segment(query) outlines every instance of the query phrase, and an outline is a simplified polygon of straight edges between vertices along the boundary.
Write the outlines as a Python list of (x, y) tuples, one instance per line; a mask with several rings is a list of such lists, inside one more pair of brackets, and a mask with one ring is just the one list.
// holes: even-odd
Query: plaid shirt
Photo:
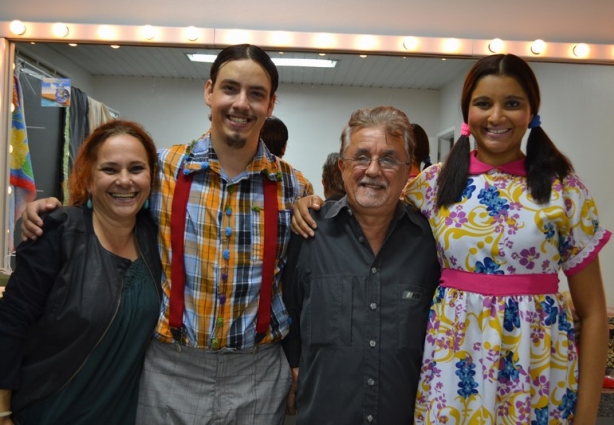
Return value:
[[(261, 141), (256, 155), (245, 171), (230, 180), (222, 170), (208, 135), (189, 145), (179, 145), (159, 152), (161, 186), (157, 193), (152, 194), (151, 211), (160, 228), (159, 239), (164, 276), (162, 308), (155, 335), (160, 341), (170, 343), (172, 339), (169, 327), (169, 303), (171, 280), (171, 242), (170, 225), (173, 196), (177, 174), (181, 166), (194, 173), (187, 208), (184, 254), (185, 276), (185, 310), (183, 316), (184, 336), (182, 342), (189, 346), (210, 349), (228, 348), (241, 349), (254, 346), (259, 297), (262, 277), (264, 226), (264, 178), (279, 181), (277, 189), (279, 214), (277, 255), (272, 295), (270, 328), (262, 343), (281, 340), (288, 331), (288, 315), (281, 296), (280, 278), (290, 237), (292, 206), (298, 197), (313, 193), (313, 187), (287, 163), (273, 156)], [(222, 294), (226, 299), (225, 303), (219, 302)], [(223, 274), (227, 274), (227, 283), (223, 282)]]

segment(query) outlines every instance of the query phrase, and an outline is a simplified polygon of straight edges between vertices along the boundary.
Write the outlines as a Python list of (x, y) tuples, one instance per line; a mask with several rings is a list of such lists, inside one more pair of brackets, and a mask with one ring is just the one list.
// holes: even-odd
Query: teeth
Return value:
[(508, 131), (508, 129), (489, 129), (488, 131), (491, 133), (497, 134), (501, 134), (504, 133)]
[(115, 193), (110, 195), (116, 198), (123, 198), (127, 199), (135, 197), (135, 194), (131, 193)]
[(249, 121), (245, 118), (233, 117), (229, 117), (230, 120), (236, 123), (243, 124), (247, 123)]

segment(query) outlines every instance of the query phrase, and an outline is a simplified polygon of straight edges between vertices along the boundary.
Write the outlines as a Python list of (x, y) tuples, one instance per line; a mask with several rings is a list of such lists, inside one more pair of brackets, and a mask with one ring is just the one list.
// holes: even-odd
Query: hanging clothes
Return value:
[(113, 120), (114, 118), (110, 111), (106, 105), (88, 96), (89, 114), (89, 120), (90, 128), (93, 129), (106, 122)]
[(12, 196), (9, 208), (10, 219), (9, 220), (9, 248), (12, 252), (14, 248), (13, 244), (14, 224), (21, 216), (26, 204), (36, 198), (36, 189), (30, 154), (23, 105), (22, 89), (18, 77), (13, 75), (13, 96), (12, 101), (13, 107), (11, 127), (11, 137), (10, 184), (12, 187)]

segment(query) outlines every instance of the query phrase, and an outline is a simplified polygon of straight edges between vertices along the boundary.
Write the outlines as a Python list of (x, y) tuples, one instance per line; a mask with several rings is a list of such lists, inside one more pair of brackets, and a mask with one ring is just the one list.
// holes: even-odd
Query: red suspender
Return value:
[(264, 337), (269, 328), (271, 312), (270, 311), (272, 293), (278, 236), (278, 217), (277, 186), (276, 182), (264, 177), (264, 248), (263, 259), (262, 280), (259, 303), (257, 324), (256, 328), (257, 340)]
[[(185, 299), (184, 238), (186, 213), (193, 173), (186, 176), (181, 168), (179, 172), (173, 196), (171, 216), (171, 246), (172, 250), (171, 271), (171, 290), (169, 306), (169, 325), (174, 340), (180, 343), (183, 324), (183, 314), (185, 306)], [(277, 183), (263, 176), (264, 194), (264, 245), (262, 279), (256, 329), (256, 342), (262, 340), (268, 331), (270, 323), (270, 313), (278, 235), (278, 214)]]
[(184, 289), (185, 285), (184, 254), (184, 237), (187, 206), (193, 174), (185, 175), (180, 167), (173, 196), (170, 227), (171, 229), (171, 246), (172, 250), (171, 271), (171, 291), (169, 305), (169, 326), (174, 340), (180, 343), (183, 324), (183, 315), (185, 303), (185, 296)]

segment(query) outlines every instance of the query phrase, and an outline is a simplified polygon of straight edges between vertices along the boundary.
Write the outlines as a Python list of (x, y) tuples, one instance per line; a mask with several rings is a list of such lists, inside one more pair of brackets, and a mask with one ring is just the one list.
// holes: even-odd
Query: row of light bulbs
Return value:
[[(62, 23), (56, 23), (52, 25), (52, 34), (59, 38), (64, 38), (68, 36), (70, 32), (69, 25)], [(10, 30), (14, 35), (21, 36), (25, 34), (27, 29), (26, 25), (22, 21), (16, 20), (12, 20), (9, 26)], [(98, 27), (98, 35), (103, 39), (111, 39), (114, 37), (115, 33), (112, 26), (108, 25), (102, 25)], [(141, 27), (141, 34), (145, 40), (152, 40), (156, 37), (157, 33), (156, 29), (150, 25), (145, 25)], [(200, 36), (200, 31), (195, 26), (188, 26), (185, 31), (186, 39), (193, 42), (198, 40)]]
[[(378, 49), (378, 36), (360, 35), (353, 43), (354, 50), (360, 50), (365, 51)], [(143, 41), (154, 41), (165, 42), (162, 29), (149, 25), (138, 27)], [(118, 41), (118, 35), (117, 26), (111, 25), (99, 25), (97, 29), (97, 36), (102, 40)], [(277, 47), (293, 47), (291, 33), (276, 31), (271, 34), (273, 44), (277, 43)], [(454, 54), (460, 52), (461, 40), (454, 38), (442, 39), (441, 48), (441, 53)], [(570, 57), (581, 59), (588, 58), (591, 53), (591, 47), (584, 43), (573, 44)], [(420, 49), (421, 38), (411, 36), (403, 38), (402, 46), (405, 50), (418, 53), (426, 53)], [(318, 47), (335, 47), (334, 34), (315, 34), (313, 43)], [(56, 23), (51, 26), (51, 33), (57, 38), (67, 38), (71, 32), (69, 24), (61, 23)], [(15, 36), (24, 36), (28, 30), (26, 24), (19, 20), (15, 20), (9, 23), (9, 31)], [(190, 42), (197, 42), (202, 34), (202, 30), (191, 25), (183, 30), (183, 37)], [(498, 37), (488, 42), (488, 53), (500, 53), (506, 51), (506, 43)], [(538, 39), (530, 43), (530, 52), (536, 56), (542, 55), (546, 50), (547, 45), (544, 40)], [(244, 42), (249, 31), (235, 30), (237, 42)], [(609, 57), (600, 57), (608, 62), (614, 60), (614, 46), (610, 46), (611, 50)]]

